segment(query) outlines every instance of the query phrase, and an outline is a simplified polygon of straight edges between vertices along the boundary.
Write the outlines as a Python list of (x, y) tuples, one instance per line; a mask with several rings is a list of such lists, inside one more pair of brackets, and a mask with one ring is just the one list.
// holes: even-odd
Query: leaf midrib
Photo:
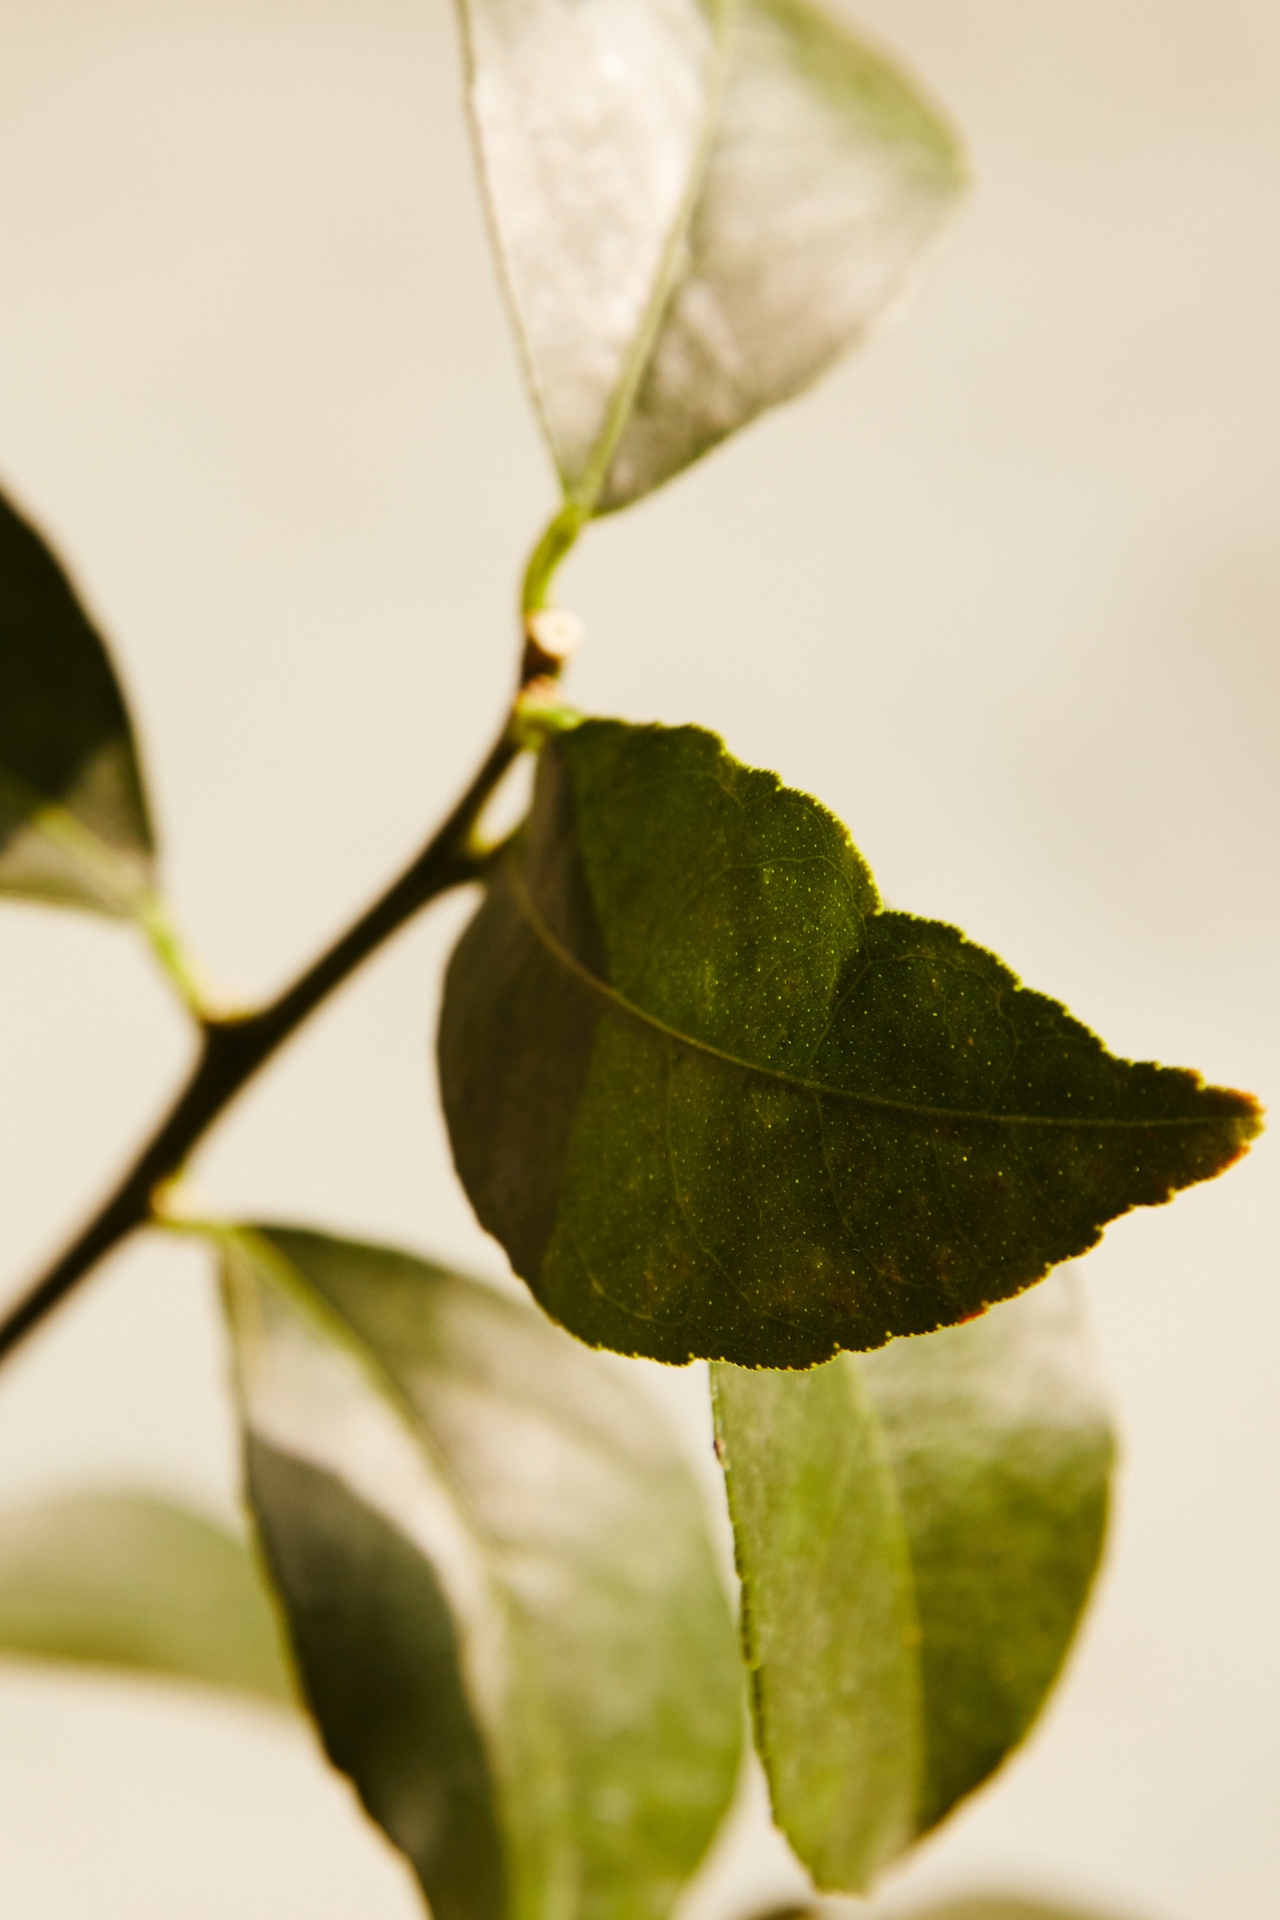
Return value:
[(128, 861), (59, 801), (51, 798), (26, 782), (6, 764), (0, 762), (0, 805), (14, 816), (20, 828), (39, 837), (66, 858), (85, 886), (99, 896), (105, 908), (123, 918), (141, 918), (151, 897), (151, 889), (141, 880)]
[(220, 1229), (219, 1237), (247, 1258), (251, 1270), (268, 1273), (285, 1299), (321, 1333), (353, 1357), (368, 1383), (405, 1426), (461, 1518), (495, 1584), (506, 1596), (509, 1591), (500, 1566), (501, 1548), (485, 1526), (428, 1423), (412, 1397), (363, 1333), (268, 1234), (255, 1228), (233, 1227)]
[(619, 444), (633, 414), (637, 395), (652, 358), (679, 276), (680, 256), (701, 195), (718, 129), (738, 14), (738, 0), (714, 0), (714, 49), (707, 74), (705, 108), (686, 187), (666, 239), (646, 310), (625, 358), (599, 434), (578, 482), (565, 490), (565, 504), (579, 507), (588, 517), (594, 513)]
[(1133, 1133), (1192, 1129), (1249, 1128), (1248, 1139), (1259, 1125), (1256, 1113), (1245, 1111), (1199, 1116), (1159, 1116), (1135, 1118), (1002, 1113), (915, 1103), (896, 1097), (840, 1087), (750, 1061), (678, 1029), (630, 1001), (584, 966), (547, 927), (514, 863), (508, 858), (501, 863), (519, 912), (544, 948), (574, 978), (613, 1011), (681, 1046), (734, 1069), (797, 1091), (914, 1119), (931, 1120), (1001, 1128), (1030, 1127), (1062, 1131), (1115, 1131)]
[[(536, 1691), (544, 1741), (551, 1748), (564, 1790), (562, 1803), (567, 1811), (560, 1845), (577, 1854), (580, 1850), (562, 1725), (545, 1693), (537, 1665), (536, 1632), (503, 1569), (501, 1549), (453, 1471), (446, 1454), (411, 1397), (363, 1334), (267, 1234), (255, 1229), (209, 1223), (197, 1231), (244, 1259), (257, 1285), (265, 1277), (321, 1336), (329, 1338), (355, 1361), (367, 1383), (400, 1422), (412, 1444), (421, 1450), (428, 1472), (433, 1473), (479, 1557), (494, 1602), (512, 1636), (539, 1677)], [(244, 1405), (245, 1426), (252, 1426), (247, 1400)], [(431, 1556), (416, 1542), (410, 1542), (427, 1561)], [(495, 1791), (502, 1793), (500, 1770), (495, 1776)], [(476, 1708), (477, 1724), (483, 1719)]]

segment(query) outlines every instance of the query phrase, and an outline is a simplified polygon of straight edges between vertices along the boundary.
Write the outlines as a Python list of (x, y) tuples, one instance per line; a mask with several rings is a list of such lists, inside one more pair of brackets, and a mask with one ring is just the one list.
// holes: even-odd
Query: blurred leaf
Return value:
[(711, 733), (589, 720), (543, 749), (531, 817), (515, 850), (496, 863), (488, 896), (458, 945), (448, 972), (438, 1052), (455, 1162), (478, 1216), (552, 1315), (587, 1342), (678, 1363), (698, 1355), (750, 1365), (800, 1366), (964, 1319), (1096, 1243), (1104, 1222), (1217, 1172), (1237, 1157), (1260, 1123), (1248, 1096), (1203, 1086), (1195, 1074), (1114, 1060), (1087, 1029), (949, 926), (881, 909), (870, 875), (841, 825), (814, 800), (732, 760)]
[(1078, 1300), (1068, 1275), (1057, 1275), (1029, 1295), (966, 1325), (860, 1356), (846, 1355), (802, 1375), (714, 1366), (713, 1398), (742, 1582), (743, 1649), (752, 1680), (757, 1744), (769, 1775), (775, 1818), (822, 1889), (857, 1892), (979, 1785), (1028, 1731), (1061, 1665), (1095, 1573), (1105, 1528), (1112, 1443)]
[(254, 1560), (244, 1545), (202, 1517), (164, 1501), (141, 1495), (87, 1493), (0, 1515), (0, 1653), (131, 1669), (203, 1682), (259, 1696), (278, 1704), (296, 1705), (296, 1696), (283, 1655), (280, 1628)]
[(953, 133), (897, 69), (854, 37), (838, 17), (799, 0), (464, 0), (474, 128), (498, 246), (539, 405), (568, 498), (587, 512), (617, 508), (651, 490), (767, 407), (796, 394), (905, 301), (926, 248), (957, 199), (963, 172)]
[(153, 876), (153, 839), (131, 725), (104, 643), (81, 606), (66, 575), (39, 534), (0, 495), (0, 892), (83, 907), (119, 917), (145, 912)]
[(1093, 1910), (1087, 1912), (1074, 1906), (1070, 1909), (1035, 1901), (997, 1896), (974, 1896), (914, 1910), (901, 1916), (899, 1920), (1104, 1920), (1104, 1916)]
[[(1057, 1906), (1047, 1906), (1041, 1902), (1002, 1896), (975, 1895), (905, 1912), (896, 1909), (892, 1920), (1106, 1920), (1104, 1916), (1092, 1910), (1088, 1913), (1074, 1907), (1070, 1910)], [(751, 1916), (751, 1920), (822, 1920), (823, 1909), (820, 1905), (810, 1904), (776, 1908)]]
[(553, 1915), (649, 1920), (666, 1912), (703, 1855), (733, 1790), (741, 1740), (741, 1675), (728, 1608), (716, 1574), (698, 1493), (657, 1415), (612, 1365), (584, 1352), (530, 1307), (402, 1254), (273, 1227), (229, 1237), (225, 1270), (248, 1428), (248, 1481), (267, 1557), (283, 1597), (305, 1686), (333, 1761), (353, 1779), (369, 1811), (414, 1864), (437, 1920)]
[(769, 1908), (750, 1916), (750, 1920), (818, 1920), (818, 1909), (812, 1905), (807, 1904), (791, 1904)]

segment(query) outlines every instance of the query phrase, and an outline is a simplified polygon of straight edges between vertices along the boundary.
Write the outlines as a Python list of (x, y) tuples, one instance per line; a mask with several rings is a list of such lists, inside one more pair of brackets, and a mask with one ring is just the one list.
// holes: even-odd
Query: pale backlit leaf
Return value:
[(751, 1676), (757, 1743), (769, 1777), (775, 1817), (822, 1889), (859, 1892), (988, 1776), (1031, 1726), (1066, 1654), (1096, 1568), (1105, 1525), (1111, 1442), (1093, 1358), (1070, 1277), (1059, 1273), (1033, 1292), (966, 1325), (796, 1373), (713, 1367), (713, 1395), (743, 1588), (743, 1649)]
[(226, 1238), (226, 1274), (248, 1435), (248, 1484), (266, 1555), (283, 1599), (306, 1692), (334, 1762), (351, 1776), (370, 1812), (412, 1862), (438, 1920), (502, 1920), (503, 1915), (660, 1920), (702, 1857), (732, 1792), (740, 1743), (740, 1675), (731, 1625), (694, 1484), (654, 1410), (610, 1364), (586, 1353), (526, 1304), (402, 1254), (275, 1227)]
[(291, 1706), (297, 1700), (283, 1653), (280, 1627), (258, 1567), (245, 1545), (200, 1515), (149, 1495), (97, 1492), (70, 1496), (0, 1515), (0, 1653), (53, 1662), (74, 1662), (197, 1681)]
[(896, 67), (857, 39), (836, 13), (796, 0), (464, 0), (472, 112), (493, 226), (535, 394), (570, 504), (585, 514), (619, 507), (651, 490), (764, 409), (793, 395), (898, 310), (963, 181), (953, 134)]

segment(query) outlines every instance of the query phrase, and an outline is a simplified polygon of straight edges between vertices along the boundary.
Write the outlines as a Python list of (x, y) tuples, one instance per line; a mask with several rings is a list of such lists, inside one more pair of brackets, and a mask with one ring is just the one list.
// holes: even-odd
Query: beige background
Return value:
[[(909, 325), (811, 397), (593, 538), (563, 583), (591, 630), (572, 692), (597, 711), (714, 723), (742, 757), (776, 767), (844, 814), (893, 903), (956, 919), (1135, 1056), (1193, 1061), (1216, 1079), (1274, 1089), (1280, 438), (1280, 8), (1265, 0), (872, 0), (860, 17), (909, 55), (969, 133), (980, 183), (973, 205)], [(458, 783), (500, 710), (512, 661), (512, 581), (551, 492), (492, 282), (463, 138), (453, 28), (443, 0), (0, 0), (0, 472), (57, 536), (114, 636), (145, 736), (178, 908), (214, 980), (237, 993), (268, 989), (394, 870)], [(903, 1876), (892, 1897), (985, 1881), (1078, 1893), (1162, 1920), (1261, 1920), (1280, 1911), (1276, 1227), (1270, 1149), (1223, 1182), (1114, 1227), (1086, 1267), (1127, 1454), (1109, 1569), (1067, 1683), (1025, 1754)], [(0, 1905), (7, 1920), (406, 1920), (408, 1883), (298, 1734), (217, 1702), (10, 1669), (0, 1679)], [(502, 1269), (451, 1180), (425, 1059), (439, 961), (465, 910), (457, 901), (402, 939), (293, 1048), (218, 1135), (198, 1171), (209, 1206), (318, 1220)], [(3, 1267), (14, 1286), (99, 1188), (180, 1070), (187, 1039), (128, 935), (12, 905), (0, 911)], [(208, 1280), (194, 1251), (135, 1246), (0, 1379), (0, 1500), (87, 1480), (140, 1480), (232, 1510), (235, 1471)], [(696, 1900), (701, 1920), (735, 1920), (798, 1884), (756, 1816)], [(658, 1382), (701, 1446), (696, 1377)]]

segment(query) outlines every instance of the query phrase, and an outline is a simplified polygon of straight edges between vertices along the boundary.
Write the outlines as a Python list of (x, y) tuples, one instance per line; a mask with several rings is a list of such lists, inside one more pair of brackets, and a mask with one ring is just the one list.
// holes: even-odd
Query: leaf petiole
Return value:
[[(431, 901), (479, 876), (483, 863), (471, 849), (471, 833), (483, 806), (526, 743), (512, 713), (467, 789), (436, 833), (385, 892), (276, 999), (256, 1011), (234, 1018), (216, 1018), (200, 1011), (201, 1049), (188, 1082), (120, 1182), (77, 1238), (0, 1320), (0, 1361), (15, 1349), (109, 1252), (152, 1218), (157, 1195), (178, 1174), (194, 1148), (244, 1087), (306, 1019), (379, 947)], [(151, 941), (160, 953), (165, 937), (160, 921)], [(168, 958), (181, 967), (175, 946)]]
[(167, 902), (161, 894), (149, 890), (135, 899), (130, 913), (148, 943), (161, 970), (196, 1023), (202, 1024), (214, 1017), (185, 944), (170, 915)]
[(590, 517), (590, 509), (571, 497), (551, 519), (534, 547), (527, 565), (522, 586), (521, 612), (526, 618), (546, 607), (551, 586), (559, 566), (575, 544), (582, 529)]

